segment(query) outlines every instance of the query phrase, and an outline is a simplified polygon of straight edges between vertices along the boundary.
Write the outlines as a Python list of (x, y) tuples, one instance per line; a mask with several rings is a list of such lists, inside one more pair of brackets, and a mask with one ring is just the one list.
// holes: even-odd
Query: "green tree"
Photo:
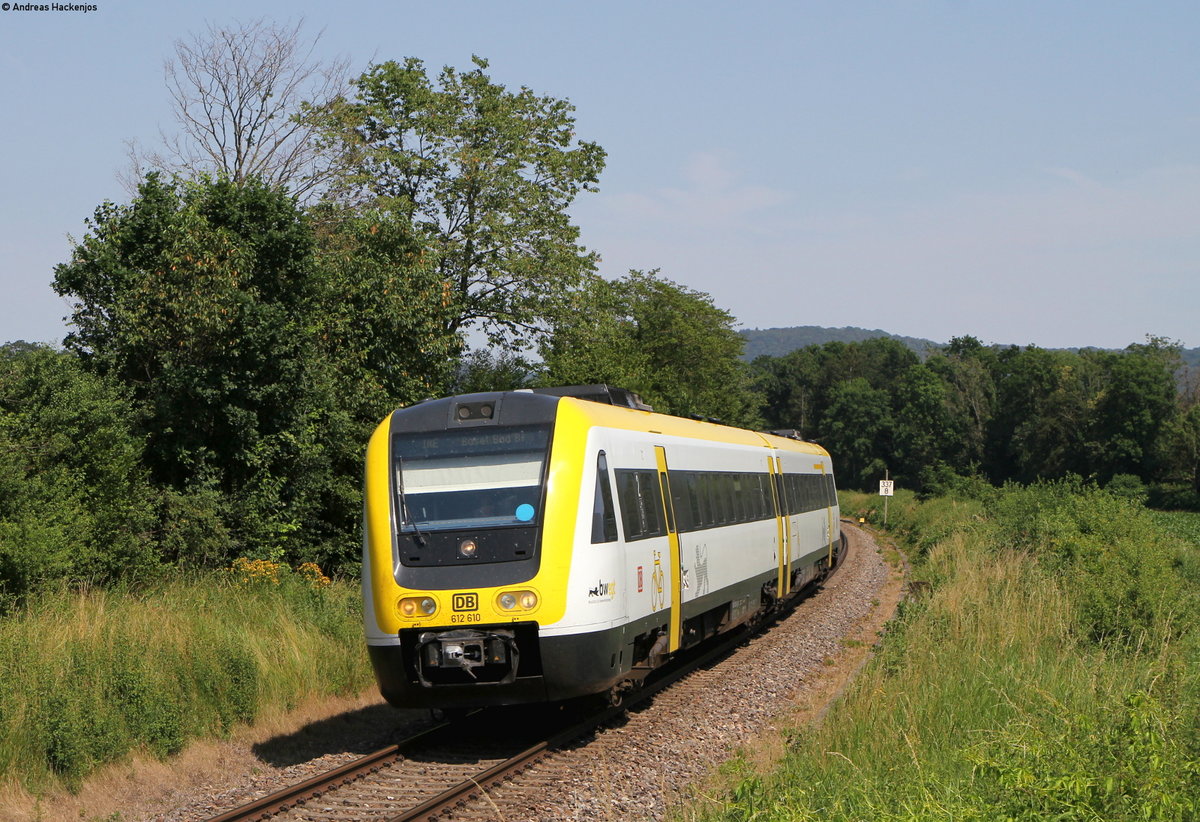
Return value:
[(948, 464), (954, 469), (961, 472), (983, 464), (987, 454), (989, 426), (995, 413), (996, 391), (993, 374), (995, 362), (995, 350), (983, 346), (978, 339), (970, 336), (953, 338), (944, 350), (930, 357), (926, 364), (939, 378), (945, 387), (951, 430), (946, 451)]
[(948, 462), (955, 449), (954, 436), (954, 422), (950, 414), (947, 387), (934, 370), (923, 364), (915, 364), (905, 370), (897, 382), (893, 405), (894, 409), (893, 430), (894, 469), (897, 479), (912, 487), (918, 487), (921, 474), (937, 470)]
[(826, 435), (824, 425), (834, 389), (843, 383), (862, 378), (871, 388), (881, 390), (891, 401), (901, 375), (920, 362), (918, 356), (900, 342), (890, 338), (876, 338), (859, 342), (834, 341), (791, 352), (781, 358), (758, 358), (755, 362), (756, 383), (766, 396), (764, 413), (772, 427), (799, 429), (803, 436), (818, 439)]
[(815, 436), (824, 398), (821, 376), (820, 346), (809, 346), (778, 357), (760, 356), (750, 366), (755, 389), (763, 396), (763, 414), (769, 429), (790, 429), (798, 431), (802, 437)]
[(47, 580), (104, 581), (151, 572), (159, 563), (151, 533), (153, 523), (152, 492), (141, 463), (143, 445), (131, 429), (131, 410), (125, 397), (109, 382), (84, 371), (74, 356), (42, 347), (0, 346), (0, 611)]
[(500, 349), (472, 351), (463, 358), (454, 377), (450, 390), (452, 394), (515, 390), (529, 387), (536, 379), (538, 369), (536, 365), (517, 354)]
[(335, 195), (354, 205), (367, 203), (405, 218), (433, 244), (446, 299), (454, 308), (444, 327), (451, 336), (478, 323), (494, 342), (517, 345), (537, 336), (547, 305), (594, 269), (595, 256), (577, 245), (578, 230), (570, 221), (566, 210), (580, 191), (593, 190), (604, 164), (604, 151), (594, 143), (574, 140), (573, 107), (564, 100), (535, 95), (529, 88), (511, 92), (485, 74), (488, 62), (476, 56), (473, 70), (461, 73), (448, 66), (432, 81), (420, 59), (380, 63), (355, 80), (356, 99), (327, 107), (327, 142), (352, 158), (351, 168)]
[(1200, 503), (1200, 403), (1195, 403), (1181, 411), (1169, 420), (1164, 429), (1160, 447), (1160, 461), (1166, 469), (1166, 480), (1186, 484)]
[(1157, 472), (1156, 457), (1159, 437), (1176, 412), (1177, 395), (1174, 374), (1180, 363), (1180, 346), (1158, 338), (1150, 338), (1147, 343), (1130, 345), (1121, 354), (1104, 354), (1101, 359), (1105, 377), (1093, 401), (1088, 447), (1091, 455), (1093, 472), (1104, 482), (1119, 474), (1135, 474), (1147, 479)]
[(996, 411), (989, 433), (990, 451), (987, 465), (990, 477), (996, 482), (1013, 479), (1023, 482), (1064, 477), (1069, 474), (1090, 475), (1085, 444), (1089, 410), (1089, 393), (1096, 380), (1095, 362), (1072, 352), (1047, 350), (1034, 346), (1023, 349), (1013, 347), (999, 352), (996, 359)]
[(734, 317), (714, 305), (710, 296), (662, 278), (656, 272), (633, 271), (623, 279), (611, 282), (595, 277), (573, 295), (574, 302), (554, 319), (552, 335), (541, 348), (544, 364), (543, 383), (552, 385), (606, 383), (634, 390), (660, 412), (716, 418), (733, 425), (758, 426), (758, 398), (750, 388), (747, 370), (739, 360), (744, 343), (733, 327)]
[(889, 396), (885, 390), (873, 388), (865, 377), (856, 377), (839, 383), (833, 387), (821, 426), (821, 435), (819, 440), (832, 455), (840, 486), (866, 489), (885, 475), (893, 423)]
[(454, 347), (441, 330), (440, 283), (404, 224), (325, 212), (319, 251), (314, 227), (285, 192), (256, 181), (209, 180), (172, 184), (150, 174), (130, 206), (102, 205), (70, 262), (56, 268), (55, 289), (75, 300), (74, 329), (65, 342), (91, 369), (128, 387), (148, 442), (147, 461), (155, 480), (175, 493), (171, 506), (193, 518), (200, 513), (223, 524), (239, 550), (307, 557), (350, 556), (359, 512), (354, 501), (359, 455), (369, 425), (395, 404), (427, 396), (435, 366)]

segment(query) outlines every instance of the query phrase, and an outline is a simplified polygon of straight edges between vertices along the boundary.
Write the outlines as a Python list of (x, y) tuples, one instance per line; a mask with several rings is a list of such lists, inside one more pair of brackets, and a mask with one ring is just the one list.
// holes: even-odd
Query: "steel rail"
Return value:
[(425, 730), (401, 742), (376, 751), (332, 770), (263, 797), (252, 802), (211, 818), (206, 822), (248, 822), (264, 819), (320, 796), (328, 790), (351, 783), (400, 759), (411, 749), (427, 743), (446, 732), (453, 724), (444, 722)]
[[(631, 694), (621, 705), (607, 708), (554, 735), (549, 739), (539, 742), (509, 759), (495, 765), (400, 814), (387, 818), (387, 822), (432, 822), (451, 809), (478, 797), (489, 787), (527, 768), (554, 750), (623, 715), (630, 708), (648, 700), (662, 690), (676, 683), (691, 673), (729, 655), (748, 635), (759, 631), (734, 630), (720, 642), (709, 646), (695, 656), (687, 659)], [(837, 562), (817, 585), (828, 582), (843, 565), (850, 548), (847, 540), (836, 552)], [(788, 599), (789, 604), (758, 626), (759, 630), (790, 614), (802, 597), (796, 596)], [(817, 587), (812, 583), (800, 591)]]
[[(529, 767), (551, 752), (622, 716), (630, 708), (647, 701), (659, 692), (694, 672), (730, 654), (748, 637), (788, 616), (802, 599), (801, 592), (814, 590), (829, 581), (845, 563), (849, 550), (848, 540), (835, 553), (836, 563), (824, 577), (809, 584), (787, 599), (785, 606), (772, 612), (751, 631), (744, 627), (730, 632), (721, 641), (706, 647), (651, 675), (619, 705), (605, 708), (529, 747), (503, 762), (496, 764), (406, 811), (387, 818), (387, 822), (423, 822), (436, 819), (450, 809), (475, 799), (487, 788)], [(401, 759), (414, 749), (434, 742), (458, 725), (453, 722), (443, 722), (398, 743), (222, 814), (210, 818), (205, 822), (254, 822), (291, 809), (329, 791), (358, 780)]]

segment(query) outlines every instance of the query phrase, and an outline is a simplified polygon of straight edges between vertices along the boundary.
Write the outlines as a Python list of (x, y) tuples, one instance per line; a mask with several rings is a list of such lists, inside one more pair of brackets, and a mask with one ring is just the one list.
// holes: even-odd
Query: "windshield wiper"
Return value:
[(425, 547), (427, 542), (426, 538), (419, 528), (415, 519), (411, 515), (406, 499), (404, 487), (403, 474), (403, 458), (397, 455), (396, 460), (398, 471), (397, 476), (398, 494), (401, 506), (402, 522), (406, 521), (411, 523), (414, 534), (414, 540), (419, 547)]

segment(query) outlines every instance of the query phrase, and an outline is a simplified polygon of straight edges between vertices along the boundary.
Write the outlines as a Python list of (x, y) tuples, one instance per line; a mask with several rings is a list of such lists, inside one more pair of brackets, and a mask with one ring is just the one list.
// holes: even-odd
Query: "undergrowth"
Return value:
[[(745, 774), (728, 797), (683, 811), (690, 820), (1042, 820), (1184, 820), (1200, 818), (1200, 638), (1196, 630), (1200, 573), (1194, 546), (1168, 532), (1137, 502), (1073, 481), (1007, 488), (977, 497), (944, 497), (923, 501), (901, 492), (889, 505), (889, 525), (911, 556), (914, 576), (930, 583), (927, 595), (904, 603), (874, 659), (820, 727), (795, 729), (776, 772)], [(843, 512), (881, 522), (877, 497), (843, 495)]]
[(371, 680), (362, 646), (358, 586), (329, 580), (314, 566), (293, 570), (275, 562), (244, 560), (224, 572), (199, 575), (138, 590), (48, 590), (0, 621), (0, 781), (19, 782), (35, 793), (61, 783), (73, 789), (97, 767), (140, 749), (162, 758), (179, 751), (191, 738), (227, 735), (236, 723), (251, 723), (267, 707), (290, 707), (309, 694), (346, 694), (363, 689)]

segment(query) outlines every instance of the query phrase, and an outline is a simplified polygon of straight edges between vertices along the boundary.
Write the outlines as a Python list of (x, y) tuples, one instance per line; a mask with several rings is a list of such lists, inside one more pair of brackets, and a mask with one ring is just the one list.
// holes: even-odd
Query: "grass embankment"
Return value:
[[(686, 817), (711, 820), (942, 819), (1182, 820), (1200, 818), (1200, 639), (1197, 628), (1200, 550), (1156, 525), (1157, 517), (1138, 505), (1077, 484), (1060, 483), (995, 491), (986, 501), (944, 498), (921, 502), (902, 494), (892, 501), (888, 520), (913, 559), (914, 577), (931, 583), (922, 597), (904, 602), (877, 655), (820, 727), (792, 731), (787, 753), (774, 772), (763, 775), (741, 760), (729, 764), (737, 788), (725, 799), (685, 810)], [(851, 494), (842, 510), (880, 521), (875, 498)]]
[(357, 693), (369, 684), (371, 675), (362, 646), (359, 586), (345, 582), (329, 583), (313, 565), (294, 571), (266, 561), (239, 561), (231, 571), (177, 579), (140, 591), (50, 591), (0, 621), (0, 782), (19, 783), (36, 794), (63, 784), (73, 788), (94, 769), (140, 748), (162, 758), (180, 750), (190, 738), (226, 736), (236, 723), (250, 723), (266, 709), (291, 707), (308, 695)]

